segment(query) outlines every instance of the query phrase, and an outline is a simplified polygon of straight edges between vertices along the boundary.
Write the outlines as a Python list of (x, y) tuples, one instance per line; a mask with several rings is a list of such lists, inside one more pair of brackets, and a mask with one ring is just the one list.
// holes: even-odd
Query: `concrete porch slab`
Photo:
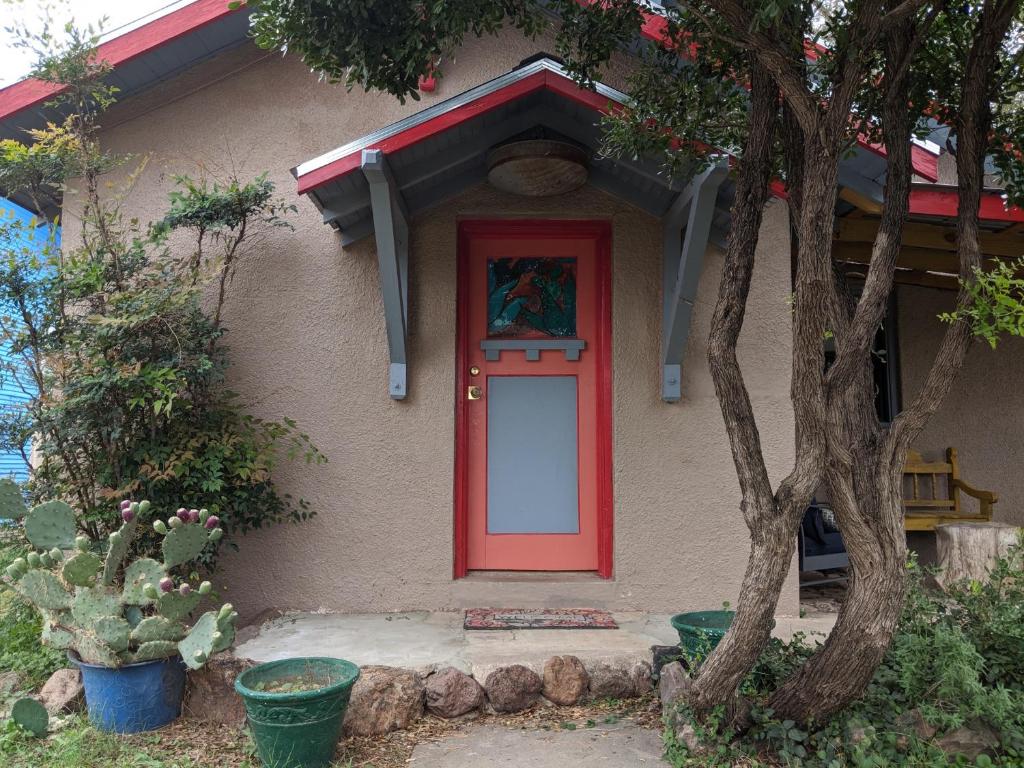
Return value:
[(663, 750), (660, 732), (625, 723), (571, 731), (518, 730), (496, 726), (476, 726), (436, 742), (419, 744), (414, 749), (411, 761), (419, 768), (504, 768), (527, 765), (537, 768), (590, 768), (594, 766), (607, 766), (617, 768), (639, 768), (668, 765), (661, 758)]
[[(575, 654), (588, 666), (597, 663), (629, 665), (639, 660), (650, 661), (650, 646), (676, 644), (679, 640), (666, 615), (637, 612), (613, 612), (619, 630), (463, 630), (463, 612), (452, 612), (414, 612), (383, 614), (340, 614), (302, 613), (288, 614), (265, 623), (236, 647), (235, 654), (262, 662), (297, 656), (328, 656), (345, 658), (359, 665), (385, 665), (417, 670), (452, 666), (483, 681), (496, 667), (520, 663), (542, 673), (544, 661), (554, 655)], [(788, 640), (794, 632), (828, 633), (835, 615), (823, 614), (802, 618), (777, 618), (774, 635)]]

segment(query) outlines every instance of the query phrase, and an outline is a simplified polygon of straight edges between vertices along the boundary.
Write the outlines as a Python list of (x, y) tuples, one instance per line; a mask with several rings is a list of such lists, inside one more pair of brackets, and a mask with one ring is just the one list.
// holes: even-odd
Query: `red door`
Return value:
[(463, 222), (460, 227), (459, 324), (456, 574), (477, 570), (595, 571), (609, 576), (611, 567), (609, 226), (604, 222), (500, 221), (496, 222)]

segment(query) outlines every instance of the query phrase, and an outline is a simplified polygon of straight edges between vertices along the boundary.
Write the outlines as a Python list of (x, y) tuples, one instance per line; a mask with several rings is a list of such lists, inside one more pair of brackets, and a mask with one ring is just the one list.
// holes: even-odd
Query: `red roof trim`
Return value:
[[(602, 112), (608, 112), (608, 99), (589, 91), (582, 90), (569, 79), (548, 71), (542, 71), (527, 77), (402, 132), (386, 138), (369, 148), (382, 150), (386, 154), (399, 151), (464, 122), (538, 90), (547, 89), (572, 99), (583, 106)], [(339, 178), (359, 168), (361, 160), (362, 150), (354, 151), (298, 178), (298, 193), (302, 194)]]
[[(910, 215), (956, 218), (959, 206), (959, 195), (955, 188), (942, 189), (924, 188), (915, 188), (910, 193)], [(1012, 223), (1024, 222), (1024, 209), (1015, 206), (1007, 207), (1001, 194), (993, 192), (984, 192), (979, 207), (979, 215), (982, 220)]]
[[(931, 182), (938, 181), (937, 165), (938, 157), (922, 147), (915, 144), (911, 147), (913, 169), (915, 173)], [(647, 13), (641, 28), (642, 35), (648, 39), (659, 44), (666, 44), (667, 40), (667, 20), (659, 14), (653, 13)], [(884, 148), (880, 145), (870, 143), (865, 137), (858, 137), (858, 144), (884, 158), (887, 154)], [(805, 46), (805, 54), (812, 60), (816, 59), (825, 49), (820, 45), (807, 42)]]
[[(157, 48), (231, 14), (244, 10), (244, 6), (236, 9), (229, 8), (227, 0), (199, 0), (101, 44), (98, 49), (98, 58), (116, 67)], [(0, 91), (0, 121), (9, 118), (21, 111), (31, 108), (53, 97), (63, 89), (49, 83), (30, 78), (13, 83)]]

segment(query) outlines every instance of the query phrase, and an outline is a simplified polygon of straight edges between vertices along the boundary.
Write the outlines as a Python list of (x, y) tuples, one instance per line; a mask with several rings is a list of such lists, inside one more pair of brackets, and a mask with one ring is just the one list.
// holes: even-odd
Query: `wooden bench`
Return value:
[[(997, 493), (978, 489), (960, 479), (957, 450), (951, 447), (946, 450), (946, 462), (925, 462), (918, 451), (909, 450), (904, 469), (904, 490), (905, 530), (910, 531), (934, 531), (937, 525), (948, 523), (976, 521), (990, 521), (992, 517), (992, 506), (997, 500)], [(961, 511), (961, 492), (978, 500), (979, 508), (976, 514), (967, 514)]]

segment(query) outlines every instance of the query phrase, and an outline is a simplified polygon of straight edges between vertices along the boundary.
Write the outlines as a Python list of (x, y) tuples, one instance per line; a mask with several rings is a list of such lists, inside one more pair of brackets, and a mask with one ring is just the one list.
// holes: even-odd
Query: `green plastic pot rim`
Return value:
[[(234, 686), (237, 693), (244, 698), (265, 703), (290, 703), (314, 700), (342, 691), (354, 684), (361, 674), (358, 666), (346, 660), (330, 657), (296, 657), (259, 664), (243, 672), (236, 678)], [(243, 680), (252, 673), (260, 670), (271, 671), (275, 668), (296, 663), (294, 662), (309, 662), (320, 663), (344, 670), (344, 678), (327, 686), (309, 691), (295, 692), (270, 692), (253, 690), (244, 684)]]
[(149, 660), (124, 664), (114, 667), (86, 662), (73, 650), (68, 650), (66, 655), (70, 663), (76, 666), (97, 669), (116, 671), (145, 666), (175, 660), (181, 660), (180, 654), (176, 654)]
[(699, 623), (691, 623), (691, 617), (702, 616), (729, 617), (730, 621), (734, 618), (736, 612), (729, 610), (716, 610), (714, 611), (694, 611), (682, 613), (674, 615), (670, 618), (670, 623), (677, 631), (684, 628), (698, 630), (705, 632), (711, 631), (724, 633), (728, 629), (721, 627), (711, 627), (703, 625)]

